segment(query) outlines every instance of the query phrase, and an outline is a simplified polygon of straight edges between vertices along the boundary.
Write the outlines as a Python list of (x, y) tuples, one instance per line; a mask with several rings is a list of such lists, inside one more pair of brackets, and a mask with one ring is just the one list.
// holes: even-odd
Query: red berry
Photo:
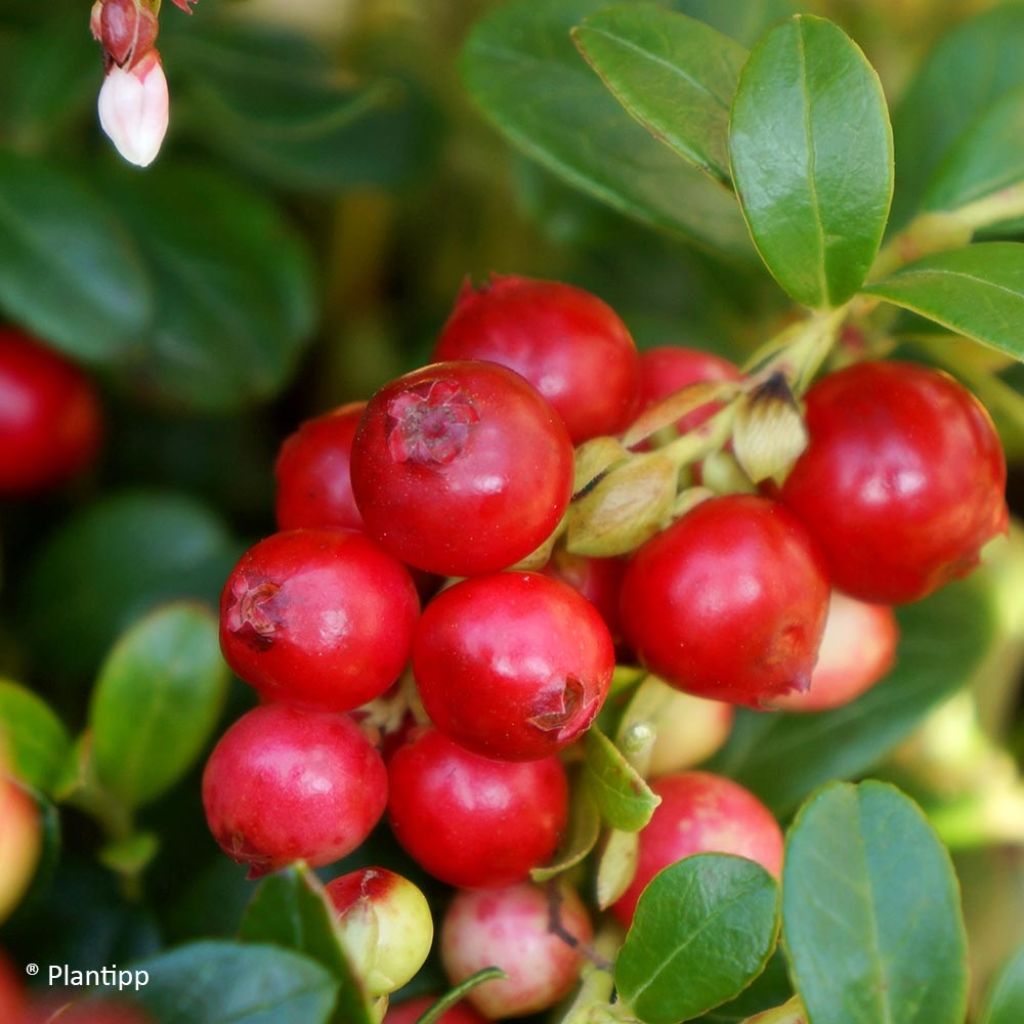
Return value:
[[(571, 991), (578, 979), (583, 960), (579, 947), (551, 929), (551, 900), (545, 890), (528, 882), (495, 891), (459, 891), (446, 912), (441, 931), (441, 957), (451, 984), (458, 984), (486, 966), (499, 966), (509, 977), (484, 983), (473, 989), (466, 998), (489, 1019), (528, 1015), (551, 1007)], [(577, 942), (590, 943), (593, 928), (585, 908), (575, 892), (563, 886), (558, 906), (560, 926)]]
[(855, 365), (825, 378), (808, 391), (806, 417), (811, 442), (784, 484), (782, 500), (798, 515), (823, 550), (835, 587), (861, 600), (888, 604), (915, 601), (975, 567), (982, 545), (1007, 528), (1008, 514), (1004, 496), (1007, 469), (998, 437), (985, 409), (966, 389), (944, 374), (911, 364), (874, 362)]
[[(692, 384), (705, 381), (739, 381), (742, 376), (738, 368), (727, 360), (711, 353), (682, 347), (666, 346), (643, 351), (640, 357), (641, 382), (640, 389), (641, 409), (645, 409)], [(722, 405), (713, 402), (693, 410), (677, 422), (677, 429), (681, 434), (694, 429), (706, 422)]]
[(436, 360), (486, 360), (500, 364), (521, 374), (547, 399), (564, 422), (575, 445), (596, 436), (617, 433), (627, 426), (636, 408), (639, 380), (639, 363), (636, 348), (626, 326), (609, 306), (588, 292), (566, 284), (511, 276), (492, 275), (490, 283), (476, 290), (467, 282), (441, 335), (434, 354)]
[(441, 575), (469, 576), (505, 568), (534, 551), (558, 524), (571, 496), (574, 452), (564, 427), (552, 409), (522, 377), (492, 363), (451, 362), (429, 366), (393, 381), (372, 397), (357, 433), (352, 456), (352, 478), (355, 495), (369, 532), (404, 562)]
[(217, 842), (231, 859), (250, 865), (250, 877), (257, 877), (300, 859), (315, 867), (333, 862), (353, 851), (365, 840), (382, 815), (387, 801), (387, 774), (380, 756), (350, 719), (337, 713), (304, 710), (284, 705), (266, 705), (250, 711), (232, 725), (213, 750), (205, 768), (202, 790), (208, 824)]
[(899, 633), (897, 622), (891, 606), (863, 604), (838, 592), (832, 593), (825, 630), (809, 689), (802, 693), (792, 693), (773, 699), (771, 707), (788, 712), (817, 712), (839, 707), (849, 703), (869, 689), (886, 675), (894, 662)]
[(70, 361), (16, 330), (0, 328), (0, 494), (25, 495), (58, 485), (73, 477), (95, 460), (102, 434), (101, 410), (97, 394), (90, 380)]
[(560, 547), (541, 571), (545, 574), (570, 586), (594, 605), (605, 622), (613, 641), (618, 642), (621, 637), (619, 606), (620, 587), (626, 566), (625, 558), (598, 558), (572, 554)]
[(356, 401), (305, 422), (283, 444), (277, 459), (275, 470), (277, 482), (276, 514), (279, 530), (304, 528), (340, 528), (363, 529), (363, 522), (353, 496), (350, 475), (350, 457), (355, 432), (366, 403)]
[(706, 500), (644, 545), (631, 560), (622, 587), (623, 630), (628, 644), (646, 667), (679, 689), (712, 699), (759, 706), (772, 697), (808, 686), (824, 627), (830, 590), (822, 561), (801, 523), (781, 505), (760, 497), (737, 495)]
[[(385, 1016), (383, 1024), (416, 1024), (420, 1017), (438, 1001), (439, 996), (423, 996), (391, 1006)], [(467, 1004), (463, 1002), (457, 1004), (442, 1015), (437, 1024), (485, 1024), (484, 1018)]]
[(537, 760), (568, 746), (589, 727), (607, 695), (615, 665), (614, 649), (608, 630), (595, 607), (568, 586), (538, 573), (502, 573), (473, 578), (444, 591), (428, 606), (416, 630), (413, 652), (413, 669), (426, 712), (439, 730), (462, 746), (484, 756), (513, 761)]
[(514, 763), (489, 760), (462, 748), (434, 729), (427, 729), (393, 756), (389, 764), (390, 787), (389, 816), (394, 835), (409, 854), (428, 872), (451, 885), (476, 888), (499, 887), (525, 879), (531, 869), (548, 861), (556, 848), (567, 818), (568, 790), (564, 768), (556, 756), (530, 762)]
[(745, 788), (726, 778), (703, 772), (689, 772), (663, 778), (652, 783), (652, 789), (662, 800), (648, 824), (640, 831), (637, 870), (631, 885), (611, 909), (624, 926), (630, 925), (642, 891), (661, 870), (691, 855), (710, 852), (728, 853), (756, 861), (774, 876), (780, 876), (783, 856), (783, 836), (779, 825), (765, 806)]
[(408, 660), (418, 609), (418, 597), (407, 570), (362, 533), (346, 530), (298, 530), (275, 534), (254, 546), (243, 556), (226, 582), (221, 601), (221, 644), (226, 660), (235, 672), (268, 699), (340, 711), (352, 709), (380, 695), (395, 681)]

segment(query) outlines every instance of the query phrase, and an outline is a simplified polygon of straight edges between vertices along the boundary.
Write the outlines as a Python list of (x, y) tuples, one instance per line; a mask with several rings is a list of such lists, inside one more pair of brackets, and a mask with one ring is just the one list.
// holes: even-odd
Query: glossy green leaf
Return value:
[(536, 883), (545, 882), (581, 863), (594, 848), (599, 837), (601, 821), (597, 806), (586, 786), (577, 776), (571, 790), (570, 817), (568, 827), (560, 847), (550, 864), (531, 870), (531, 877)]
[(465, 86), (480, 109), (514, 144), (562, 178), (626, 214), (742, 260), (751, 258), (748, 238), (732, 195), (678, 158), (631, 119), (588, 66), (572, 44), (570, 30), (605, 5), (604, 0), (515, 0), (488, 13), (473, 29), (464, 48), (461, 64)]
[(578, 48), (626, 110), (646, 128), (683, 158), (727, 186), (731, 184), (729, 165), (729, 113), (741, 69), (748, 52), (736, 42), (702, 22), (657, 7), (642, 5), (607, 8), (588, 18), (573, 32)]
[(236, 180), (211, 171), (165, 161), (142, 177), (120, 170), (107, 181), (108, 192), (135, 233), (156, 285), (155, 326), (120, 370), (134, 391), (171, 405), (212, 412), (232, 410), (276, 395), (287, 383), (308, 340), (314, 317), (311, 259), (299, 235), (266, 199)]
[(17, 776), (31, 786), (50, 795), (67, 765), (71, 752), (70, 738), (62, 722), (44, 701), (29, 689), (9, 680), (0, 679), (0, 741)]
[(875, 257), (885, 226), (893, 188), (892, 138), (885, 99), (878, 77), (858, 47), (834, 23), (802, 14), (770, 31), (754, 49), (743, 71), (733, 104), (730, 140), (734, 181), (755, 245), (775, 279), (797, 301), (814, 308), (841, 305), (861, 286)]
[(734, 997), (762, 972), (775, 946), (778, 930), (778, 885), (768, 872), (755, 862), (730, 855), (710, 853), (687, 858), (662, 870), (643, 891), (634, 919), (616, 963), (615, 980), (620, 997), (645, 1024), (672, 1024), (698, 1015)]
[(1019, 1024), (1024, 1018), (1024, 947), (1022, 947), (999, 974), (988, 998), (984, 1012), (980, 1020), (980, 1024)]
[(342, 945), (331, 904), (318, 879), (303, 865), (297, 865), (270, 876), (261, 883), (247, 909), (240, 928), (240, 938), (248, 942), (273, 944), (301, 953), (325, 967), (339, 984), (339, 994), (334, 1014), (330, 1019), (335, 1024), (373, 1024), (368, 1002), (350, 966)]
[(149, 974), (148, 982), (133, 994), (160, 1024), (327, 1024), (330, 1020), (337, 993), (337, 983), (323, 966), (303, 956), (271, 945), (247, 945), (222, 941), (203, 941), (189, 944), (133, 965)]
[(172, 787), (191, 767), (208, 742), (222, 710), (228, 683), (228, 670), (220, 654), (217, 618), (207, 607), (180, 602), (157, 609), (133, 626), (117, 643), (102, 666), (89, 711), (95, 769), (100, 782), (130, 808), (149, 803)]
[(787, 836), (783, 883), (783, 934), (795, 986), (814, 1024), (873, 1024), (888, 1020), (902, 1024), (962, 1024), (967, 998), (966, 938), (959, 903), (959, 889), (949, 856), (917, 806), (893, 786), (875, 781), (857, 785), (838, 783), (823, 788), (804, 805)]
[(299, 190), (332, 191), (358, 184), (396, 185), (415, 175), (429, 145), (430, 123), (417, 90), (396, 80), (354, 85), (312, 40), (276, 29), (214, 18), (199, 25), (188, 25), (160, 41), (168, 62), (180, 73), (185, 130), (231, 161), (280, 186)]
[(61, 680), (94, 676), (102, 659), (119, 635), (134, 621), (156, 605), (177, 598), (198, 598), (214, 604), (229, 570), (241, 552), (222, 520), (203, 504), (175, 492), (135, 491), (111, 494), (67, 519), (41, 550), (28, 575), (25, 587), (25, 633), (40, 673)]
[(907, 266), (865, 289), (866, 293), (874, 295), (933, 320), (948, 328), (1016, 358), (1024, 360), (1024, 335), (1020, 329), (1024, 318), (1024, 243), (986, 242), (928, 256)]
[(1008, 93), (977, 118), (952, 147), (932, 178), (920, 205), (926, 210), (952, 210), (985, 197), (1024, 180), (1024, 87)]
[(752, 1016), (783, 1004), (792, 997), (785, 956), (778, 945), (761, 974), (735, 998), (698, 1018), (700, 1024), (740, 1024)]
[(1024, 49), (1024, 5), (1007, 2), (962, 23), (940, 41), (911, 82), (893, 116), (896, 160), (899, 170), (892, 217), (894, 226), (901, 226), (920, 207), (928, 184), (964, 133), (1008, 91), (1024, 85), (1024, 62), (1019, 58)]
[(74, 177), (41, 160), (0, 151), (0, 310), (69, 355), (88, 362), (112, 362), (134, 347), (151, 320), (153, 312), (150, 280), (132, 240), (111, 208)]
[(908, 735), (930, 710), (971, 680), (995, 642), (996, 632), (992, 594), (982, 577), (948, 586), (928, 599), (896, 609), (901, 633), (895, 666), (887, 678), (854, 702), (842, 708), (816, 714), (794, 715), (739, 711), (727, 746), (710, 762), (709, 769), (729, 775), (757, 794), (779, 816), (786, 816), (816, 787), (829, 780), (850, 778), (869, 770)]
[(644, 827), (661, 801), (610, 740), (594, 725), (587, 733), (585, 743), (586, 757), (584, 771), (585, 782), (604, 820), (614, 828), (623, 831), (634, 832)]

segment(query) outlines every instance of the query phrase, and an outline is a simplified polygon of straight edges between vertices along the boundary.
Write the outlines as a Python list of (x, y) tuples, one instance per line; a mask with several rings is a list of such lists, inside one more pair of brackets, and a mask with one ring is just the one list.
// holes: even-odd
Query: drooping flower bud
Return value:
[(100, 121), (104, 131), (113, 142), (122, 156), (131, 163), (141, 167), (148, 166), (157, 156), (168, 126), (169, 116), (169, 97), (167, 83), (158, 51), (150, 49), (148, 53), (129, 70), (115, 65), (111, 67), (100, 91), (98, 104)]

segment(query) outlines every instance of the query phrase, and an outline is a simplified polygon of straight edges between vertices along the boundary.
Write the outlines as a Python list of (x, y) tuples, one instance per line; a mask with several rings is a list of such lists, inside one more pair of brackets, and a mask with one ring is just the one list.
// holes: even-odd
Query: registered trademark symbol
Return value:
[(38, 964), (33, 962), (26, 965), (25, 970), (28, 975), (33, 976), (37, 975), (40, 969)]

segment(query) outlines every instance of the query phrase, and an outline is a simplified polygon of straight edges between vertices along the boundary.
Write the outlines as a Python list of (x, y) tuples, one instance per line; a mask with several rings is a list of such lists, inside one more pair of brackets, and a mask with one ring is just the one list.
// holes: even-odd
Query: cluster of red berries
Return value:
[[(890, 604), (917, 600), (974, 566), (983, 543), (1006, 528), (1005, 463), (993, 426), (979, 403), (952, 379), (926, 368), (898, 363), (861, 363), (826, 377), (805, 396), (809, 445), (781, 487), (706, 498), (626, 558), (581, 558), (556, 547), (547, 565), (528, 572), (516, 566), (548, 541), (574, 497), (574, 444), (623, 433), (641, 410), (697, 381), (742, 379), (731, 363), (681, 348), (639, 354), (617, 314), (591, 294), (562, 284), (506, 277), (461, 294), (434, 353), (437, 362), (391, 382), (370, 399), (309, 421), (284, 443), (277, 466), (279, 530), (244, 554), (224, 588), (221, 611), (222, 648), (231, 668), (258, 691), (264, 703), (230, 727), (209, 758), (202, 789), (210, 828), (225, 851), (257, 875), (299, 859), (323, 866), (357, 849), (385, 812), (398, 843), (431, 875), (461, 890), (447, 910), (441, 933), (442, 957), (453, 982), (496, 962), (510, 977), (475, 989), (471, 1001), (488, 1019), (534, 1012), (559, 1000), (575, 980), (591, 926), (584, 904), (567, 888), (557, 897), (566, 943), (550, 926), (550, 894), (528, 883), (529, 872), (552, 858), (566, 825), (569, 795), (562, 753), (586, 732), (609, 694), (617, 651), (690, 696), (663, 700), (652, 772), (661, 804), (640, 836), (637, 876), (612, 911), (628, 925), (642, 889), (660, 869), (688, 854), (711, 850), (747, 856), (780, 873), (783, 841), (777, 822), (751, 794), (727, 779), (689, 769), (725, 738), (732, 704), (814, 711), (849, 701), (884, 675), (894, 657), (896, 629)], [(384, 739), (367, 726), (366, 704), (388, 700), (409, 665), (418, 703)], [(394, 965), (377, 964), (373, 992), (390, 992), (418, 969), (426, 948)], [(699, 430), (715, 406), (689, 412), (676, 431)], [(363, 874), (348, 898), (382, 904)], [(699, 724), (692, 744), (681, 739), (690, 716)]]

